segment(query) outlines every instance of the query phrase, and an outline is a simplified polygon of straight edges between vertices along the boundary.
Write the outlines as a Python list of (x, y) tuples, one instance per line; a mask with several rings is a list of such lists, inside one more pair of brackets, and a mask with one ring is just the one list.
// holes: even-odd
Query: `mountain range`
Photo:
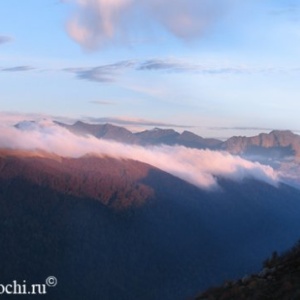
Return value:
[(55, 123), (76, 134), (87, 135), (91, 135), (101, 139), (112, 140), (128, 144), (136, 144), (145, 146), (150, 145), (180, 145), (191, 148), (217, 150), (226, 151), (234, 155), (238, 155), (251, 161), (256, 161), (272, 167), (280, 173), (282, 178), (285, 182), (300, 188), (300, 136), (288, 130), (274, 130), (269, 133), (262, 133), (254, 137), (236, 136), (232, 137), (224, 141), (212, 138), (204, 138), (188, 131), (184, 131), (179, 133), (172, 129), (164, 129), (156, 128), (140, 132), (134, 133), (124, 128), (110, 124), (89, 124), (79, 121), (70, 126), (59, 122)]
[(300, 136), (288, 130), (274, 130), (267, 134), (263, 133), (256, 136), (250, 137), (236, 136), (224, 141), (212, 138), (204, 138), (189, 131), (183, 131), (181, 134), (172, 129), (165, 129), (155, 128), (151, 130), (146, 130), (141, 132), (133, 133), (125, 128), (109, 124), (88, 124), (81, 121), (78, 121), (72, 125), (68, 125), (60, 122), (55, 123), (77, 134), (92, 135), (98, 138), (114, 140), (120, 142), (132, 144), (149, 145), (156, 145), (160, 144), (173, 145), (182, 145), (188, 147), (200, 149), (225, 150), (233, 154), (246, 155), (267, 155), (271, 157), (278, 158), (294, 156), (300, 158)]
[(210, 149), (217, 148), (223, 143), (220, 140), (208, 138), (203, 138), (189, 131), (185, 131), (181, 134), (172, 129), (165, 129), (155, 128), (151, 130), (142, 131), (142, 132), (133, 133), (127, 129), (122, 127), (110, 124), (88, 124), (81, 121), (78, 121), (72, 125), (68, 125), (60, 122), (54, 122), (57, 124), (69, 130), (74, 133), (84, 135), (89, 134), (99, 138), (107, 139), (129, 144), (152, 145), (157, 145), (161, 144), (174, 145), (176, 144), (199, 149), (210, 148)]
[(250, 178), (237, 182), (221, 176), (217, 178), (220, 189), (209, 191), (201, 189), (150, 165), (136, 161), (88, 155), (77, 158), (69, 158), (38, 150), (33, 151), (2, 149), (0, 153), (0, 244), (5, 245), (0, 252), (1, 283), (8, 283), (16, 279), (37, 283), (50, 275), (57, 276), (59, 284), (50, 290), (45, 299), (100, 299), (114, 300), (157, 299), (176, 300), (192, 297), (210, 286), (222, 283), (225, 279), (234, 279), (259, 270), (262, 261), (275, 250), (279, 252), (288, 249), (300, 236), (300, 191), (284, 184), (276, 186)]

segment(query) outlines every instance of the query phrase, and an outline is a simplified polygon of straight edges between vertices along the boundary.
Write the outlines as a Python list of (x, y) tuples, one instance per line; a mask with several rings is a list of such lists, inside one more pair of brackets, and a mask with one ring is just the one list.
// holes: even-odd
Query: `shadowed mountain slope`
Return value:
[(299, 238), (300, 194), (298, 190), (282, 185), (278, 188), (258, 181), (249, 180), (239, 183), (219, 178), (220, 190), (208, 192), (200, 189), (154, 167), (137, 162), (95, 157), (84, 157), (76, 159), (58, 157), (44, 153), (1, 151), (0, 160), (0, 243), (5, 246), (0, 251), (1, 282), (5, 283), (15, 279), (38, 283), (51, 275), (58, 277), (59, 285), (49, 291), (48, 299), (105, 299), (110, 300), (121, 299), (184, 299), (212, 285), (219, 284), (226, 279), (239, 277), (259, 270), (261, 263), (274, 249), (281, 251), (291, 246)]

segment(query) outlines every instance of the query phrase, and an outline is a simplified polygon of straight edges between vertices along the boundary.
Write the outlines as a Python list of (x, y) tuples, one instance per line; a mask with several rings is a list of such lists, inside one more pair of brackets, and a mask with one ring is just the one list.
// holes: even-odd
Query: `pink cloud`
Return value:
[(124, 41), (128, 37), (135, 38), (134, 33), (136, 30), (143, 31), (146, 36), (147, 32), (146, 24), (155, 24), (160, 26), (174, 35), (180, 38), (185, 39), (195, 38), (200, 36), (215, 23), (218, 18), (231, 6), (234, 0), (202, 0), (200, 1), (190, 0), (88, 0), (72, 0), (68, 1), (75, 4), (76, 10), (68, 22), (67, 27), (68, 33), (74, 40), (85, 48), (90, 49), (95, 49), (109, 43)]

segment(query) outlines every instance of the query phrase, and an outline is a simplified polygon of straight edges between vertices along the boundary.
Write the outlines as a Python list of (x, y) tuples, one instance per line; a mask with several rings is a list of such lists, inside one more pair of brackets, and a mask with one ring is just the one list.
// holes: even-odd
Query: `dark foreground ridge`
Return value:
[(300, 299), (300, 242), (289, 251), (279, 257), (276, 252), (267, 260), (264, 263), (264, 267), (260, 273), (245, 276), (241, 279), (236, 281), (227, 281), (223, 286), (216, 288), (212, 288), (196, 298), (196, 300), (261, 300), (266, 299), (274, 300), (295, 299)]
[(276, 187), (254, 180), (247, 180), (238, 183), (219, 177), (220, 191), (204, 191), (152, 166), (131, 160), (120, 160), (104, 157), (62, 158), (48, 153), (0, 150), (0, 258), (0, 284), (9, 284), (14, 280), (41, 283), (49, 276), (55, 276), (59, 283), (42, 299), (69, 300), (154, 300), (177, 300), (186, 299), (212, 286), (218, 285), (228, 278), (235, 279), (259, 271), (262, 262), (273, 250), (284, 251), (296, 242), (300, 235), (300, 191), (285, 185)]

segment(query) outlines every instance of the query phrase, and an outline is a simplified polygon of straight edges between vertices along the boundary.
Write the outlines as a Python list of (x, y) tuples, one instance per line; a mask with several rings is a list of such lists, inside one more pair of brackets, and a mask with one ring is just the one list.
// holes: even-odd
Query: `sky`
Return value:
[(252, 135), (277, 129), (290, 129), (297, 133), (300, 129), (299, 111), (300, 47), (300, 2), (294, 0), (81, 0), (12, 0), (0, 2), (0, 113), (1, 119), (17, 116), (30, 119), (40, 116), (48, 116), (71, 122), (78, 119), (90, 122), (108, 122), (127, 127), (135, 132), (155, 127), (172, 128), (178, 131), (188, 130), (205, 137), (226, 138), (233, 135)]

